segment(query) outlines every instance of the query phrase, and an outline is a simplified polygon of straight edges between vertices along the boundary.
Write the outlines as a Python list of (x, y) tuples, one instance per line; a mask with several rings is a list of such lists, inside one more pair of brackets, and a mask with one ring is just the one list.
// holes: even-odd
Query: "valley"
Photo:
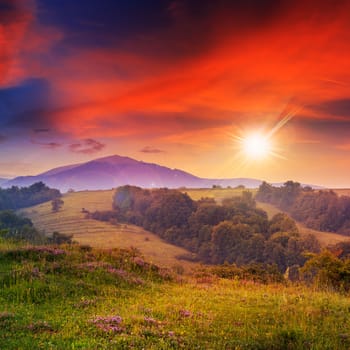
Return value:
[[(137, 226), (128, 224), (113, 225), (109, 223), (85, 218), (82, 208), (92, 212), (96, 210), (102, 211), (111, 209), (114, 190), (84, 191), (67, 193), (63, 196), (64, 204), (61, 210), (53, 213), (49, 202), (22, 210), (21, 213), (30, 218), (38, 229), (50, 233), (57, 231), (73, 236), (74, 240), (82, 244), (87, 244), (99, 248), (128, 247), (132, 246), (138, 249), (151, 261), (165, 266), (184, 265), (187, 272), (198, 264), (177, 258), (183, 255), (190, 254), (187, 250), (165, 242), (156, 235)], [(183, 192), (188, 194), (192, 199), (197, 200), (207, 197), (212, 198), (219, 202), (226, 198), (240, 195), (244, 189), (184, 189)], [(338, 234), (319, 231), (311, 229), (300, 223), (296, 222), (301, 236), (312, 234), (318, 239), (322, 246), (333, 244), (344, 241), (350, 241), (350, 237)], [(257, 202), (257, 206), (267, 212), (270, 217), (282, 211), (268, 203)], [(257, 190), (252, 190), (254, 194)]]
[[(229, 265), (207, 266), (180, 259), (190, 253), (186, 250), (165, 242), (156, 235), (137, 226), (125, 223), (113, 224), (86, 218), (87, 212), (111, 210), (114, 190), (70, 192), (62, 196), (63, 206), (54, 212), (50, 201), (17, 211), (30, 218), (38, 229), (50, 234), (55, 231), (72, 236), (79, 244), (35, 246), (7, 241), (0, 236), (0, 347), (8, 350), (41, 348), (62, 349), (208, 349), (219, 350), (226, 349), (263, 350), (348, 349), (350, 345), (349, 312), (350, 304), (348, 293), (315, 284), (293, 283), (278, 275), (276, 280), (263, 280), (264, 271), (254, 266), (239, 277), (237, 268)], [(221, 203), (225, 198), (242, 195), (242, 189), (189, 189), (183, 190), (193, 199), (212, 198)], [(302, 236), (312, 231), (325, 246), (348, 237), (310, 230), (297, 223)], [(257, 203), (258, 207), (266, 210), (270, 218), (280, 211), (273, 206), (265, 203)]]

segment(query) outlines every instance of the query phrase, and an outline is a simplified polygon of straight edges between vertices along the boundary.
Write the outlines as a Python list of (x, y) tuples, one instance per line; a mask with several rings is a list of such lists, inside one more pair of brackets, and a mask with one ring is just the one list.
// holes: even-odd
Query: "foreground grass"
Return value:
[(348, 349), (350, 345), (350, 301), (347, 296), (328, 292), (317, 292), (310, 289), (279, 284), (273, 285), (262, 285), (248, 281), (222, 280), (204, 274), (185, 281), (174, 278), (170, 280), (168, 272), (146, 263), (134, 250), (90, 250), (86, 247), (44, 248), (11, 248), (0, 251), (1, 280), (0, 299), (0, 349), (207, 349)]

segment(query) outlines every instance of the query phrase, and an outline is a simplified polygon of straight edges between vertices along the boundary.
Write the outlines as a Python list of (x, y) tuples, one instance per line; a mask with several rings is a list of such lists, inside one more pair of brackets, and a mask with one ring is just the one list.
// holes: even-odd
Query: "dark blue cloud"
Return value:
[(51, 104), (50, 99), (50, 84), (44, 79), (29, 79), (18, 85), (18, 86), (0, 89), (0, 125), (4, 127), (12, 126), (27, 126), (31, 128), (40, 127), (47, 123), (47, 121), (42, 111), (48, 110)]
[(85, 0), (81, 1), (77, 0), (39, 0), (40, 7), (39, 16), (39, 21), (43, 24), (60, 27), (65, 30), (66, 36), (65, 43), (67, 44), (92, 47), (109, 46), (128, 39), (128, 38), (139, 34), (160, 30), (169, 25), (169, 16), (167, 11), (170, 1), (164, 0), (135, 0), (131, 1), (127, 0), (98, 1), (94, 0)]
[[(192, 56), (206, 51), (218, 39), (213, 33), (213, 29), (223, 25), (231, 35), (239, 37), (247, 31), (257, 30), (274, 18), (277, 18), (283, 4), (291, 1), (264, 0), (173, 0), (60, 0), (39, 0), (39, 22), (44, 25), (59, 27), (65, 33), (64, 38), (56, 47), (54, 52), (59, 56), (64, 55), (72, 48), (117, 48), (126, 47), (128, 51), (138, 52), (159, 57), (169, 57), (178, 58)], [(226, 17), (224, 23), (219, 22), (222, 16)]]

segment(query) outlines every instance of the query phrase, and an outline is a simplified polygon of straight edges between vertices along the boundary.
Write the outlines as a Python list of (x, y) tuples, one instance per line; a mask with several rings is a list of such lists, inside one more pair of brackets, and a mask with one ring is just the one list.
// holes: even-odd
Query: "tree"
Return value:
[(333, 288), (339, 290), (349, 290), (350, 286), (350, 259), (342, 260), (338, 258), (330, 252), (324, 249), (320, 254), (314, 255), (305, 264), (303, 268), (301, 268), (303, 279), (314, 284), (319, 287)]
[(269, 233), (272, 234), (278, 232), (287, 232), (293, 234), (298, 234), (298, 229), (294, 220), (293, 220), (287, 215), (283, 213), (278, 213), (273, 216), (273, 217), (270, 222), (269, 227)]
[(49, 242), (55, 244), (61, 244), (68, 243), (68, 244), (72, 243), (72, 235), (69, 235), (65, 234), (55, 231), (54, 231), (52, 235), (53, 236), (48, 238)]
[(60, 198), (56, 198), (51, 201), (52, 209), (53, 212), (58, 212), (62, 207), (64, 203), (64, 201)]
[(52, 189), (48, 187), (42, 182), (38, 182), (28, 187), (24, 187), (20, 188), (16, 186), (6, 189), (0, 189), (0, 210), (15, 210), (21, 208), (32, 206), (38, 204), (51, 200), (55, 198), (59, 198), (62, 194), (56, 189)]
[(235, 262), (241, 254), (241, 242), (246, 239), (248, 239), (251, 234), (251, 230), (249, 226), (244, 224), (234, 224), (229, 221), (223, 221), (217, 225), (213, 228), (212, 235), (212, 255), (214, 263), (222, 263), (226, 260), (230, 263)]

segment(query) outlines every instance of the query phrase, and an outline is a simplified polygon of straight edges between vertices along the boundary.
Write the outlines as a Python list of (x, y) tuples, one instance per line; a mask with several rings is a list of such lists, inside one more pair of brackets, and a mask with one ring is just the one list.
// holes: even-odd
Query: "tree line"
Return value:
[(42, 182), (38, 182), (28, 187), (19, 188), (15, 185), (8, 189), (0, 189), (0, 237), (13, 240), (24, 240), (33, 243), (55, 243), (53, 244), (67, 243), (71, 242), (72, 237), (55, 231), (51, 236), (47, 237), (44, 233), (37, 230), (30, 219), (16, 213), (15, 210), (43, 203), (52, 200), (52, 209), (54, 212), (54, 205), (62, 205), (61, 194), (59, 190), (50, 188)]
[(61, 197), (61, 194), (59, 190), (50, 188), (42, 182), (37, 182), (28, 187), (22, 187), (12, 186), (11, 188), (5, 189), (0, 188), (0, 210), (15, 210), (35, 205), (49, 201)]
[(281, 187), (275, 187), (270, 185), (265, 182), (261, 184), (257, 193), (256, 198), (258, 201), (270, 203), (283, 210), (289, 213), (294, 219), (304, 223), (307, 227), (321, 231), (334, 232), (345, 235), (350, 235), (350, 196), (338, 196), (333, 190), (314, 190), (309, 187), (302, 187), (298, 182), (288, 181)]
[(131, 186), (123, 186), (116, 190), (113, 201), (113, 210), (109, 212), (96, 212), (88, 215), (92, 218), (106, 221), (131, 223), (140, 226), (158, 235), (165, 240), (176, 245), (184, 247), (194, 253), (200, 261), (211, 264), (234, 263), (239, 266), (254, 263), (276, 264), (281, 271), (295, 264), (302, 265), (306, 259), (303, 252), (318, 252), (320, 248), (315, 236), (301, 237), (294, 221), (285, 214), (279, 213), (269, 220), (265, 211), (258, 209), (251, 192), (245, 191), (242, 196), (225, 199), (220, 205), (210, 198), (204, 198), (198, 201), (192, 200), (188, 195), (177, 190), (165, 189), (155, 189), (149, 190)]

